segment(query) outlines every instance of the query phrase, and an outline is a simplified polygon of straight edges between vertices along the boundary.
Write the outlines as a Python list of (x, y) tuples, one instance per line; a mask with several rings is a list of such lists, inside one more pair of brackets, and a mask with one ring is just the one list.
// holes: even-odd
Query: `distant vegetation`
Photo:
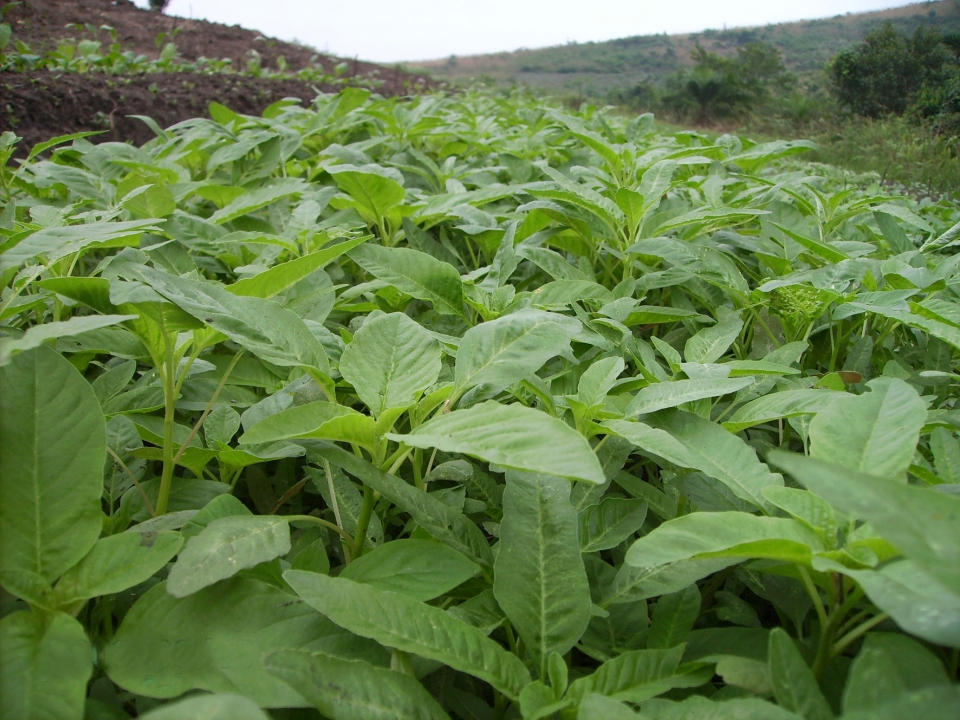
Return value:
[(679, 36), (655, 35), (486, 56), (452, 58), (432, 71), (445, 78), (467, 77), (470, 72), (487, 82), (519, 82), (566, 96), (569, 105), (611, 102), (631, 112), (654, 112), (659, 119), (683, 125), (777, 137), (811, 137), (819, 143), (821, 160), (879, 174), (881, 181), (897, 181), (926, 192), (955, 194), (960, 186), (960, 1), (914, 4), (886, 11), (754, 28), (743, 28)]

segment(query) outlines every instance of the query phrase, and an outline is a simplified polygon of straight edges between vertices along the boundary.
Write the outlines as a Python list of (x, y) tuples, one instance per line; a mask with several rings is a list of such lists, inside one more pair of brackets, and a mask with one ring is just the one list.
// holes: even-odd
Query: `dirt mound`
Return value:
[[(164, 127), (192, 117), (205, 116), (210, 102), (215, 100), (243, 114), (257, 114), (274, 101), (293, 96), (307, 103), (319, 92), (335, 92), (338, 88), (293, 79), (258, 78), (239, 74), (209, 75), (186, 73), (116, 76), (94, 73), (78, 74), (39, 72), (0, 72), (0, 131), (11, 130), (24, 137), (23, 148), (61, 134), (87, 130), (109, 130), (98, 139), (142, 142), (154, 136), (144, 124), (127, 116), (148, 115)], [(266, 37), (256, 31), (199, 20), (189, 20), (140, 9), (127, 0), (26, 0), (8, 10), (4, 20), (12, 26), (14, 38), (27, 43), (35, 53), (53, 50), (63, 38), (102, 40), (105, 48), (111, 41), (108, 31), (100, 29), (104, 24), (114, 29), (123, 48), (154, 59), (158, 58), (157, 37), (162, 33), (174, 33), (179, 56), (190, 62), (199, 58), (232, 59), (234, 68), (246, 68), (247, 52), (257, 50), (264, 68), (276, 68), (281, 54), (291, 72), (316, 65), (331, 73), (343, 59), (318, 53), (306, 47)], [(347, 77), (373, 77), (380, 81), (375, 92), (387, 95), (404, 95), (436, 85), (425, 77), (370, 63), (347, 59)], [(79, 29), (73, 24), (94, 26), (95, 30)]]

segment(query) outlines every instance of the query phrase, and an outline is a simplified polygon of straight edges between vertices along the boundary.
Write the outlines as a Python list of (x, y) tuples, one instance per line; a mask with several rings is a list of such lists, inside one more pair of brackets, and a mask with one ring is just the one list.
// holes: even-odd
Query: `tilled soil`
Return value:
[[(147, 115), (165, 127), (192, 117), (205, 116), (210, 102), (215, 100), (242, 114), (260, 114), (269, 104), (289, 96), (308, 103), (320, 92), (336, 92), (335, 87), (289, 79), (258, 78), (236, 74), (209, 75), (182, 73), (124, 76), (39, 72), (0, 72), (0, 132), (11, 130), (24, 138), (19, 152), (51, 137), (86, 130), (107, 130), (96, 139), (141, 143), (154, 136), (145, 124), (128, 116)], [(292, 71), (319, 64), (329, 73), (342, 59), (315, 53), (313, 49), (264, 37), (261, 33), (235, 26), (171, 17), (137, 8), (128, 0), (25, 0), (8, 11), (4, 20), (12, 26), (15, 38), (28, 44), (35, 53), (54, 49), (62, 38), (99, 39), (107, 47), (111, 41), (108, 31), (98, 29), (104, 24), (113, 28), (122, 47), (155, 59), (158, 55), (157, 35), (179, 29), (174, 40), (182, 59), (232, 58), (234, 67), (244, 68), (248, 50), (257, 50), (265, 67), (274, 69), (281, 54)], [(347, 60), (347, 76), (377, 77), (382, 83), (376, 91), (384, 95), (410, 94), (435, 85), (429, 79), (395, 69), (355, 60)], [(70, 27), (74, 23), (94, 25), (95, 36), (89, 29)]]

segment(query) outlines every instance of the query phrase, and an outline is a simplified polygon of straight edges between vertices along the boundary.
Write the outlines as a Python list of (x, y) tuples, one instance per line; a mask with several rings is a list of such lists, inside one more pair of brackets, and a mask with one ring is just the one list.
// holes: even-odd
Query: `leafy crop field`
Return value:
[(213, 104), (210, 116), (163, 129), (143, 148), (66, 136), (34, 148), (26, 162), (11, 161), (16, 136), (2, 135), (0, 239), (0, 534), (0, 716), (13, 719), (366, 718), (742, 720), (953, 718), (960, 703), (960, 408), (956, 407), (960, 338), (960, 208), (871, 194), (813, 174), (795, 158), (808, 144), (656, 133), (651, 115), (625, 119), (590, 109), (571, 115), (530, 100), (467, 95), (384, 100), (356, 88), (318, 98), (310, 109), (279, 102), (258, 119)]

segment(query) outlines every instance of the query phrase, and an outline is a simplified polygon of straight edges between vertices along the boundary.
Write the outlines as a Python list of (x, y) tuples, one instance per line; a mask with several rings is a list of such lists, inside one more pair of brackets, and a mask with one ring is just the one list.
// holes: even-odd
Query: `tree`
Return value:
[(171, 0), (149, 0), (149, 5), (151, 10), (159, 12), (163, 12)]
[(899, 32), (888, 22), (867, 35), (860, 47), (838, 53), (827, 67), (833, 93), (841, 105), (858, 115), (874, 118), (892, 114), (903, 115), (923, 88), (942, 87), (956, 72), (951, 51), (937, 31), (920, 26), (911, 38)]

